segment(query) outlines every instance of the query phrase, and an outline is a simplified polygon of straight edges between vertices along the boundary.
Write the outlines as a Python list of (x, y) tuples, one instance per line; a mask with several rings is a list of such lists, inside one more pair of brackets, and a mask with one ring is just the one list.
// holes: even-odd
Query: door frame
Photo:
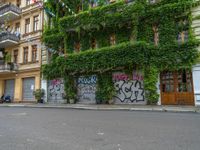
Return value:
[[(194, 106), (195, 105), (194, 96), (194, 90), (193, 81), (192, 72), (191, 70), (189, 71), (190, 75), (190, 83), (188, 84), (191, 84), (191, 92), (179, 92), (178, 85), (179, 84), (178, 79), (178, 71), (175, 71), (171, 72), (173, 74), (173, 88), (172, 92), (163, 92), (163, 73), (165, 72), (160, 73), (160, 86), (161, 100), (161, 104), (164, 105), (190, 105)], [(170, 71), (164, 71), (166, 72), (170, 72)], [(187, 77), (186, 75), (186, 79), (187, 80)], [(187, 75), (187, 71), (186, 74)], [(186, 83), (188, 82), (186, 81)], [(187, 86), (188, 88), (188, 85)]]

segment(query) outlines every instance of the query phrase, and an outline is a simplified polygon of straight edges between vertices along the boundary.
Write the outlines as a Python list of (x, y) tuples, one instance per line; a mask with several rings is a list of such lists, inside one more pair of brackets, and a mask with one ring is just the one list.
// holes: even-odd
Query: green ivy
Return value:
[(64, 76), (64, 84), (66, 97), (68, 104), (69, 102), (69, 100), (72, 99), (76, 100), (76, 95), (77, 91), (75, 86), (76, 78), (73, 76), (69, 75), (67, 76), (68, 75)]
[(97, 103), (101, 103), (105, 104), (110, 102), (108, 101), (111, 100), (115, 94), (115, 90), (114, 85), (112, 79), (112, 72), (105, 72), (103, 73), (98, 75), (98, 81), (97, 85), (96, 98)]
[[(156, 47), (145, 42), (137, 42), (133, 43), (131, 42), (118, 44), (118, 45), (110, 47), (105, 47), (100, 49), (84, 51), (79, 53), (68, 54), (66, 57), (61, 56), (57, 57), (49, 64), (44, 66), (43, 71), (44, 75), (48, 78), (49, 76), (54, 78), (54, 74), (56, 74), (62, 70), (63, 73), (76, 74), (84, 73), (87, 74), (93, 72), (100, 73), (120, 67), (127, 66), (135, 64), (140, 66), (144, 66), (150, 64), (155, 64), (161, 70), (169, 69), (174, 70), (186, 66), (191, 67), (192, 65), (199, 55), (196, 47), (199, 43), (195, 41), (190, 41), (181, 45), (176, 44), (168, 46)], [(52, 73), (51, 68), (54, 67), (55, 73)]]
[[(144, 69), (144, 76), (145, 96), (149, 104), (153, 104), (157, 103), (158, 97), (156, 84), (159, 72), (166, 70), (174, 70), (190, 68), (198, 60), (199, 54), (197, 48), (199, 44), (195, 39), (191, 27), (192, 16), (190, 11), (192, 7), (199, 5), (199, 2), (195, 2), (192, 0), (162, 0), (161, 2), (154, 4), (148, 4), (146, 0), (135, 0), (135, 3), (126, 4), (123, 0), (109, 5), (104, 5), (107, 1), (101, 0), (99, 8), (90, 8), (86, 2), (83, 4), (84, 10), (76, 15), (69, 15), (69, 11), (64, 17), (59, 3), (55, 9), (51, 3), (49, 8), (56, 12), (56, 17), (54, 20), (54, 28), (52, 29), (48, 28), (43, 35), (43, 40), (47, 46), (58, 50), (64, 48), (67, 55), (66, 57), (54, 55), (51, 63), (43, 66), (43, 74), (47, 79), (51, 79), (61, 77), (65, 77), (66, 83), (65, 87), (68, 94), (75, 93), (75, 89), (68, 79), (73, 80), (73, 75), (77, 76), (91, 74), (97, 74), (98, 78), (98, 86), (96, 95), (97, 100), (100, 100), (104, 103), (110, 99), (113, 95), (112, 71), (121, 68), (127, 69), (136, 66)], [(177, 39), (178, 33), (186, 30), (189, 31), (189, 40), (182, 44), (178, 44)], [(154, 33), (152, 27), (157, 24), (159, 31), (159, 42), (158, 46), (154, 46)], [(76, 0), (68, 0), (64, 1), (76, 12), (76, 5), (80, 5), (80, 1)], [(73, 53), (75, 42), (81, 42), (81, 53)], [(116, 45), (110, 46), (109, 36), (113, 33), (116, 35)], [(92, 37), (96, 39), (98, 47), (95, 50), (91, 49), (91, 41)], [(181, 24), (179, 20), (188, 20), (188, 24)], [(192, 19), (199, 19), (196, 17)]]
[(149, 66), (145, 68), (144, 73), (145, 74), (144, 78), (144, 82), (145, 96), (146, 97), (148, 98), (148, 104), (154, 105), (155, 103), (156, 105), (159, 97), (159, 94), (157, 92), (157, 88), (156, 86), (159, 72), (156, 66), (150, 66), (149, 64)]

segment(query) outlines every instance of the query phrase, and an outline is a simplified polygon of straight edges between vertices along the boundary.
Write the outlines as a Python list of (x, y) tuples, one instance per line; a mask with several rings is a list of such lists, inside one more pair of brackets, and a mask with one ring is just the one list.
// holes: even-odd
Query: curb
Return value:
[(135, 107), (137, 106), (131, 107), (122, 107), (116, 106), (112, 107), (108, 107), (109, 105), (104, 106), (98, 105), (100, 106), (93, 105), (89, 106), (87, 105), (83, 106), (85, 105), (80, 106), (76, 105), (68, 105), (64, 106), (56, 105), (48, 105), (44, 104), (40, 105), (36, 105), (16, 104), (9, 104), (5, 105), (3, 104), (1, 105), (0, 103), (0, 107), (7, 107), (24, 108), (47, 108), (54, 109), (52, 108), (59, 109), (68, 109), (85, 110), (91, 110), (108, 111), (118, 111), (116, 110), (123, 111), (144, 111), (161, 112), (175, 112), (192, 113), (200, 113), (200, 107), (188, 107), (190, 108), (184, 107), (169, 107), (165, 106), (149, 107)]

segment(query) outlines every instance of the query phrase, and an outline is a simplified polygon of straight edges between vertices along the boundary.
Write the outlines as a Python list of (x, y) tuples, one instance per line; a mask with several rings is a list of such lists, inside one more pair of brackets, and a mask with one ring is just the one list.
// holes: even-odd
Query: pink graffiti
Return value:
[(56, 85), (60, 84), (61, 82), (62, 81), (58, 79), (54, 79), (53, 81), (52, 79), (52, 84), (53, 86)]
[(114, 74), (113, 77), (113, 79), (117, 81), (124, 80), (125, 81), (129, 80), (129, 79), (128, 75), (124, 74)]
[(133, 73), (133, 80), (143, 81), (144, 79), (142, 75), (137, 73)]

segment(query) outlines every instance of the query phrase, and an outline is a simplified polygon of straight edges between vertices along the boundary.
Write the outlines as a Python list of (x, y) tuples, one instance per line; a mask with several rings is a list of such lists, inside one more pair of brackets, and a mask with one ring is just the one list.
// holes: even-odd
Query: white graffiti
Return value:
[(93, 103), (97, 102), (95, 101), (96, 85), (97, 79), (95, 75), (88, 77), (83, 77), (83, 76), (78, 78), (77, 85), (78, 89), (77, 94), (79, 102), (84, 103)]
[(82, 84), (78, 86), (78, 98), (80, 102), (92, 102), (94, 101), (95, 103), (95, 98), (96, 86), (95, 84), (91, 85), (88, 85)]
[(97, 77), (94, 75), (93, 75), (89, 77), (84, 77), (82, 76), (78, 78), (78, 84), (96, 84), (97, 82)]
[(63, 79), (53, 79), (55, 80), (51, 80), (49, 83), (48, 89), (49, 97), (51, 100), (63, 99), (65, 93), (64, 90), (64, 83)]
[(145, 101), (144, 94), (143, 82), (142, 81), (134, 80), (134, 81), (132, 80), (128, 81), (122, 80), (120, 81), (116, 81), (114, 84), (117, 93), (115, 97), (117, 99), (121, 102), (119, 103), (128, 103), (139, 102), (143, 102)]

